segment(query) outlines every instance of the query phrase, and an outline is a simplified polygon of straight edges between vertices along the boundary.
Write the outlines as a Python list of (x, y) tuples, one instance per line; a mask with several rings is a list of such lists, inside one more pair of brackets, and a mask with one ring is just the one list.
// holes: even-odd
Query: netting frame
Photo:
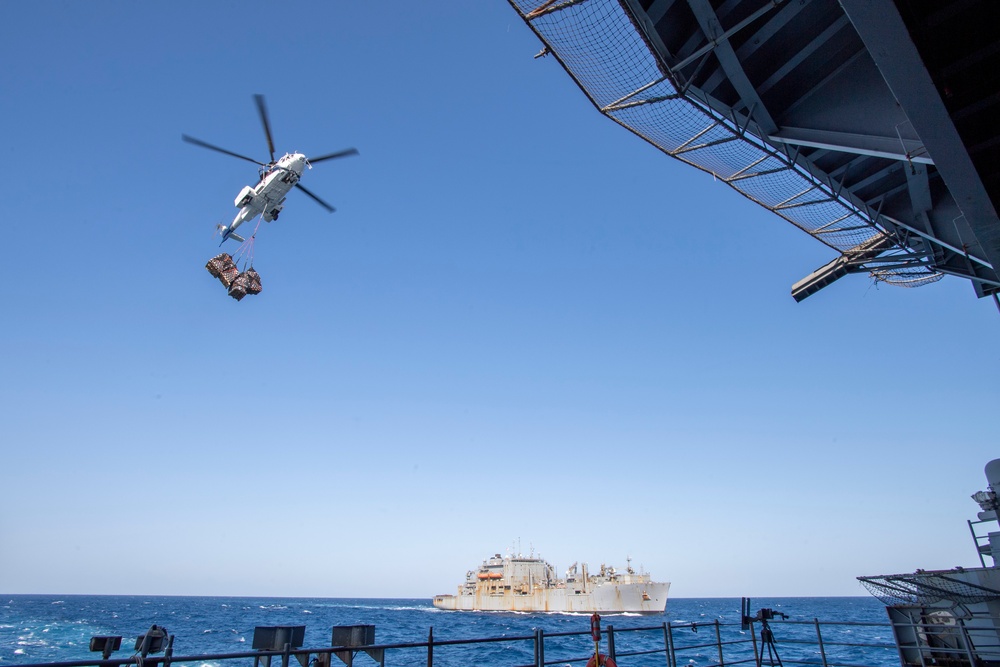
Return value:
[(944, 571), (920, 571), (913, 573), (857, 577), (858, 581), (875, 597), (888, 606), (933, 606), (945, 600), (956, 606), (1000, 600), (1000, 591), (954, 578), (965, 573), (959, 570), (948, 570)]
[[(543, 52), (553, 55), (600, 112), (661, 151), (714, 176), (740, 193), (846, 257), (853, 273), (867, 270), (875, 281), (909, 288), (939, 281), (944, 276), (931, 265), (925, 251), (911, 245), (911, 230), (854, 198), (786, 143), (775, 147), (763, 139), (764, 134), (751, 118), (741, 118), (730, 109), (731, 117), (719, 111), (708, 96), (696, 90), (685, 90), (678, 84), (626, 0), (508, 0), (546, 47)], [(593, 13), (605, 18), (614, 12), (618, 21), (631, 27), (628, 49), (633, 50), (636, 38), (646, 46), (635, 67), (649, 79), (645, 83), (629, 68), (632, 84), (619, 87), (617, 94), (611, 91), (614, 81), (586, 82), (594, 67), (592, 57), (583, 69), (572, 62), (583, 58), (568, 52), (552, 30), (546, 30), (545, 20), (557, 14), (579, 11), (581, 7), (598, 7)], [(660, 104), (682, 100), (688, 110), (702, 115), (706, 126), (688, 140), (667, 142), (656, 138), (656, 133), (633, 122), (627, 122), (625, 117), (643, 105)], [(748, 150), (756, 157), (740, 169), (721, 174), (690, 155), (695, 151), (708, 149), (726, 142), (738, 142), (739, 150)], [(756, 179), (784, 177), (792, 184), (770, 204), (747, 184)], [(725, 136), (695, 148), (690, 145), (697, 136), (718, 128)], [(895, 255), (893, 268), (864, 264), (887, 252)], [(794, 202), (795, 197), (812, 190), (820, 193), (813, 202)], [(749, 172), (755, 164), (783, 165)], [(832, 212), (828, 215), (809, 215), (822, 206)], [(589, 53), (600, 55), (608, 50), (607, 43)], [(588, 28), (583, 34), (593, 43), (593, 30)], [(880, 250), (872, 254), (865, 249), (876, 247)]]

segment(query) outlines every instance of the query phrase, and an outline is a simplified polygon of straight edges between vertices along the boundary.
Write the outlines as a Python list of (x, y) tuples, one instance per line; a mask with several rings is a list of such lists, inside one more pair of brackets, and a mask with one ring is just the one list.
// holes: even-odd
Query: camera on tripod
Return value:
[(754, 622), (760, 623), (760, 634), (761, 646), (759, 652), (755, 641), (754, 648), (756, 667), (762, 667), (765, 663), (765, 651), (767, 664), (771, 667), (783, 667), (777, 648), (774, 635), (767, 621), (777, 618), (787, 621), (788, 615), (769, 608), (761, 608), (754, 617), (750, 615), (750, 598), (742, 598), (741, 605), (741, 624), (744, 631), (749, 630)]
[(750, 604), (751, 600), (748, 598), (742, 598), (741, 607), (741, 626), (744, 631), (748, 630), (753, 622), (759, 622), (766, 625), (766, 622), (777, 618), (783, 620), (789, 619), (788, 615), (774, 610), (770, 608), (762, 608), (757, 611), (756, 615), (750, 616)]
[(769, 608), (760, 608), (753, 620), (760, 621), (771, 620), (777, 617), (782, 620), (786, 620), (790, 617), (784, 613), (775, 611)]

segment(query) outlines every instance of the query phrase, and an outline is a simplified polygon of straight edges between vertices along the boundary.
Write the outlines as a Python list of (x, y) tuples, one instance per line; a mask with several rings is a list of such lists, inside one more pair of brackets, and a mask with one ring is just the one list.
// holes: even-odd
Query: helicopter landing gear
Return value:
[(283, 208), (282, 204), (279, 204), (270, 209), (265, 209), (261, 216), (264, 221), (269, 223), (270, 222), (277, 220)]

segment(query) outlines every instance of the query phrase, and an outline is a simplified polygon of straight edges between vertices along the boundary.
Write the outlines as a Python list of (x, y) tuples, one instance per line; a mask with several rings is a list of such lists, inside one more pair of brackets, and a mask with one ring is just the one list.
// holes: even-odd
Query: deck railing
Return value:
[[(736, 667), (747, 664), (756, 667), (788, 667), (796, 664), (812, 667), (895, 667), (901, 663), (889, 623), (797, 621), (774, 621), (770, 623), (771, 641), (758, 622), (743, 630), (740, 624), (715, 621), (702, 623), (669, 623), (620, 629), (607, 624), (601, 634), (600, 652), (612, 658), (620, 667)], [(426, 641), (358, 646), (339, 646), (305, 649), (286, 645), (284, 650), (175, 656), (170, 647), (161, 655), (25, 664), (17, 667), (241, 667), (283, 667), (330, 667), (379, 664), (394, 667), (481, 665), (512, 667), (544, 667), (548, 665), (586, 665), (594, 656), (594, 643), (589, 631), (546, 632), (539, 628), (532, 635), (463, 639), (435, 639), (431, 628)]]

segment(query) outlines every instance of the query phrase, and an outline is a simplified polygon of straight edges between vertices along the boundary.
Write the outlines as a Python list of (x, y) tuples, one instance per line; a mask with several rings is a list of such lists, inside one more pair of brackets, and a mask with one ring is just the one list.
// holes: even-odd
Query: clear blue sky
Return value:
[[(959, 278), (912, 290), (873, 285), (863, 276), (849, 277), (796, 305), (789, 286), (835, 256), (826, 248), (706, 175), (661, 154), (599, 114), (553, 59), (532, 59), (541, 45), (504, 0), (437, 2), (0, 3), (0, 103), (3, 209), (0, 273), (0, 592), (426, 597), (454, 590), (468, 568), (519, 539), (564, 570), (575, 560), (622, 565), (628, 554), (680, 596), (863, 595), (854, 576), (976, 564), (966, 522), (977, 510), (968, 495), (985, 487), (982, 466), (997, 455), (1000, 314)], [(315, 166), (302, 183), (339, 208), (333, 216), (295, 192), (278, 221), (261, 229), (255, 258), (265, 291), (237, 304), (202, 267), (218, 251), (212, 227), (233, 217), (236, 192), (256, 178), (255, 166), (180, 142), (182, 132), (260, 159), (267, 150), (250, 96), (267, 94), (277, 150), (318, 154), (356, 145), (361, 156)]]

